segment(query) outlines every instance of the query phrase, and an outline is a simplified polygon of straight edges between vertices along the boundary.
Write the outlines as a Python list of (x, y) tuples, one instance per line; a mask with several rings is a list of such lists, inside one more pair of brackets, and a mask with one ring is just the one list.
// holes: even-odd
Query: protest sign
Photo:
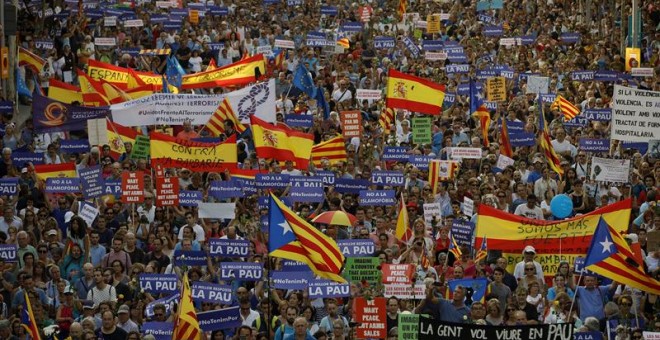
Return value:
[(514, 334), (516, 339), (544, 339), (567, 340), (573, 340), (573, 332), (574, 326), (569, 323), (550, 324), (540, 325), (492, 326), (463, 323), (451, 323), (433, 319), (421, 315), (419, 318), (419, 340), (444, 340), (475, 339), (510, 340)]
[(186, 251), (179, 249), (174, 252), (172, 260), (173, 265), (177, 266), (181, 266), (185, 265), (190, 266), (203, 266), (207, 265), (208, 256), (205, 251), (198, 251), (196, 250)]
[(428, 226), (433, 226), (441, 221), (442, 217), (442, 209), (440, 203), (424, 203), (423, 208), (424, 220)]
[(432, 126), (431, 117), (412, 117), (412, 144), (430, 144), (432, 140)]
[(502, 170), (509, 166), (513, 166), (515, 163), (515, 161), (511, 158), (504, 155), (500, 154), (497, 161), (496, 166), (498, 169), (502, 169)]
[(486, 82), (487, 92), (487, 100), (496, 102), (499, 101), (506, 101), (506, 82), (504, 77), (493, 77), (491, 78), (487, 78)]
[(177, 177), (156, 177), (156, 206), (177, 206), (179, 203), (179, 181)]
[(579, 145), (579, 150), (587, 152), (608, 152), (610, 149), (610, 139), (594, 138), (586, 138), (582, 137), (584, 138), (580, 138)]
[(177, 283), (177, 278), (176, 274), (150, 274), (144, 273), (139, 275), (139, 280), (140, 288), (146, 292), (155, 293), (174, 293), (178, 292)]
[(292, 40), (275, 39), (274, 46), (277, 48), (291, 49), (295, 49), (295, 42)]
[(366, 281), (371, 285), (375, 285), (381, 281), (381, 273), (378, 268), (380, 265), (380, 260), (376, 257), (352, 257), (346, 259), (346, 263), (343, 275), (346, 279), (352, 282), (359, 282)]
[(591, 179), (600, 182), (627, 183), (630, 169), (630, 160), (616, 159), (612, 159), (593, 157), (590, 166), (590, 173), (592, 177)]
[(336, 178), (334, 184), (334, 190), (340, 193), (358, 194), (362, 191), (366, 190), (370, 184), (369, 180), (360, 179), (340, 178)]
[[(107, 119), (103, 118), (101, 119), (89, 119), (86, 121), (88, 134), (88, 140), (91, 145), (103, 145), (108, 144), (109, 139), (107, 129)], [(72, 125), (70, 128), (72, 130), (77, 130)]]
[(0, 179), (0, 194), (4, 195), (13, 196), (17, 194), (18, 190), (18, 178), (4, 178)]
[(426, 32), (430, 34), (439, 33), (440, 31), (440, 15), (438, 14), (429, 14), (426, 19), (427, 24), (426, 28)]
[(116, 44), (116, 39), (113, 37), (105, 38), (107, 37), (95, 37), (94, 40), (94, 44), (97, 46), (115, 46)]
[(313, 126), (313, 120), (314, 116), (305, 114), (286, 114), (285, 117), (285, 123), (290, 127), (299, 127), (308, 128)]
[(240, 316), (240, 307), (238, 306), (233, 307), (197, 313), (197, 317), (200, 328), (205, 332), (211, 332), (217, 330), (231, 329), (242, 326), (242, 319)]
[(217, 180), (211, 182), (208, 191), (208, 196), (221, 200), (231, 198), (243, 197), (244, 193), (241, 186), (239, 182), (232, 179), (233, 180), (223, 181)]
[(286, 174), (281, 174), (269, 173), (267, 174), (256, 174), (255, 179), (255, 184), (258, 189), (268, 189), (285, 188), (290, 185), (290, 176)]
[(660, 95), (655, 91), (648, 91), (615, 85), (613, 98), (611, 138), (624, 141), (639, 142), (648, 142), (648, 140), (660, 139)]
[(408, 314), (398, 313), (398, 340), (417, 340), (418, 338), (419, 314)]
[(392, 205), (396, 204), (395, 191), (393, 190), (360, 190), (359, 202), (361, 206), (383, 206)]
[(323, 180), (320, 176), (290, 176), (291, 188), (288, 196), (295, 202), (323, 202), (325, 198)]
[(83, 219), (88, 226), (91, 226), (98, 215), (100, 210), (93, 205), (89, 203), (85, 202), (79, 202), (80, 206), (78, 215)]
[(230, 219), (235, 219), (235, 210), (236, 204), (235, 202), (229, 203), (213, 203), (197, 202), (198, 212), (198, 218), (207, 218)]
[(80, 192), (80, 178), (47, 178), (46, 181), (45, 193), (76, 193)]
[(538, 94), (543, 94), (548, 93), (549, 89), (549, 77), (535, 76), (531, 75), (527, 77), (527, 89), (526, 93), (531, 94), (529, 93)]
[(135, 141), (130, 157), (132, 159), (148, 159), (150, 155), (150, 137), (143, 135), (137, 135)]
[(0, 258), (7, 262), (11, 263), (16, 262), (18, 261), (17, 256), (17, 245), (15, 244), (0, 244)]
[(122, 196), (121, 198), (123, 203), (140, 203), (144, 201), (144, 175), (142, 171), (129, 172), (125, 171), (126, 172), (122, 172)]
[(387, 331), (386, 298), (382, 297), (378, 297), (371, 299), (367, 299), (363, 297), (357, 297), (354, 302), (356, 322), (358, 323), (357, 334), (357, 338), (362, 339), (383, 339), (387, 337)]
[[(575, 332), (574, 335), (574, 340), (603, 340), (603, 333), (602, 333), (598, 331), (592, 331), (588, 332)], [(660, 336), (659, 338), (656, 339), (660, 339)], [(645, 340), (647, 340), (646, 337)]]
[(401, 284), (412, 284), (412, 277), (415, 272), (415, 264), (382, 264), (382, 283)]
[(207, 282), (200, 281), (196, 282), (191, 282), (191, 296), (194, 301), (198, 301), (207, 302), (227, 304), (231, 303), (233, 299), (233, 294), (232, 287), (228, 285), (223, 285)]
[(522, 132), (513, 132), (509, 131), (509, 140), (512, 147), (531, 146), (536, 145), (536, 138), (534, 133)]
[(408, 147), (398, 146), (385, 146), (382, 153), (381, 160), (386, 161), (400, 161), (407, 162), (410, 156), (408, 153), (409, 149)]
[(371, 181), (372, 184), (383, 186), (404, 186), (405, 182), (405, 176), (399, 171), (376, 170), (372, 172)]
[[(643, 334), (644, 340), (660, 340), (660, 332), (644, 331)], [(593, 339), (596, 340), (601, 340), (599, 339)], [(602, 337), (601, 338), (602, 340)]]
[(314, 279), (309, 282), (309, 286), (308, 291), (310, 299), (323, 298), (336, 298), (347, 297), (351, 295), (350, 287), (350, 283), (340, 283), (329, 280), (321, 279)]
[(474, 230), (474, 223), (467, 221), (456, 219), (454, 219), (452, 223), (451, 229), (451, 233), (454, 238), (459, 245), (465, 245), (469, 247), (471, 246), (473, 232)]
[(220, 265), (220, 277), (223, 279), (248, 281), (260, 281), (263, 277), (264, 272), (263, 267), (263, 263), (229, 262), (221, 262)]
[(347, 240), (339, 240), (337, 243), (340, 250), (345, 257), (368, 257), (373, 255), (375, 251), (375, 245), (373, 240), (369, 239), (349, 239)]
[(209, 244), (209, 255), (213, 256), (222, 257), (247, 257), (249, 254), (249, 240), (212, 238), (208, 240)]
[(200, 191), (184, 190), (180, 190), (179, 193), (179, 205), (182, 206), (189, 207), (191, 206), (196, 207), (198, 203), (202, 201), (202, 192)]
[(145, 322), (142, 326), (142, 333), (146, 335), (153, 335), (156, 340), (169, 340), (173, 338), (173, 326), (171, 322), (162, 322), (151, 321)]
[(272, 287), (278, 289), (295, 289), (300, 290), (307, 289), (309, 283), (314, 277), (311, 271), (301, 271), (297, 272), (285, 271), (272, 271), (270, 278), (272, 283)]
[(345, 138), (361, 137), (362, 127), (362, 113), (358, 110), (354, 110), (350, 111), (342, 111), (340, 116), (341, 120), (342, 133)]
[(418, 300), (423, 299), (426, 295), (426, 285), (419, 283), (421, 284), (415, 284), (414, 289), (411, 289), (411, 284), (384, 284), (384, 296), (392, 296), (396, 297), (400, 299), (413, 299)]
[(96, 166), (92, 166), (78, 171), (82, 187), (82, 191), (83, 195), (86, 199), (92, 199), (103, 195), (104, 183), (102, 176), (102, 169), (100, 164)]
[(372, 100), (380, 100), (382, 95), (380, 90), (358, 89), (356, 91), (356, 99), (360, 101), (365, 100), (363, 99)]
[(481, 148), (467, 147), (451, 147), (450, 150), (450, 154), (452, 159), (460, 159), (464, 158), (469, 159), (480, 159), (482, 156), (482, 152)]
[(65, 139), (60, 141), (60, 147), (59, 151), (66, 154), (81, 153), (85, 153), (89, 151), (90, 147), (89, 143), (87, 139), (83, 139), (73, 140)]
[(422, 170), (428, 170), (429, 162), (430, 162), (432, 158), (431, 156), (423, 155), (410, 155), (408, 161), (411, 165), (415, 166), (417, 169)]

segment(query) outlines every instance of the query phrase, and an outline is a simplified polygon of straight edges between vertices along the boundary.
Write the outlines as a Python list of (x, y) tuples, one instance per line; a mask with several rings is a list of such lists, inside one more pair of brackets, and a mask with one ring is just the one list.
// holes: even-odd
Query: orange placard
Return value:
[(196, 10), (190, 10), (189, 13), (189, 22), (192, 24), (198, 24), (199, 22), (199, 12)]
[(358, 110), (352, 110), (350, 111), (342, 111), (340, 116), (342, 131), (344, 138), (361, 137), (362, 129), (362, 113)]

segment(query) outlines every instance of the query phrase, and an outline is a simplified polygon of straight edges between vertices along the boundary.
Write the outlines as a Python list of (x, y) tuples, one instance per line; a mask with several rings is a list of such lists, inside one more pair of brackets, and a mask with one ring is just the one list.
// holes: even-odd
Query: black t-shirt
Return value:
[(107, 340), (125, 340), (127, 336), (127, 332), (122, 329), (118, 327), (115, 327), (115, 330), (110, 334), (103, 333), (101, 329), (97, 329), (96, 334), (97, 338)]
[(163, 254), (160, 258), (156, 258), (153, 253), (149, 253), (146, 259), (146, 263), (153, 261), (156, 261), (159, 265), (161, 270), (164, 270), (170, 263), (170, 258), (167, 256)]

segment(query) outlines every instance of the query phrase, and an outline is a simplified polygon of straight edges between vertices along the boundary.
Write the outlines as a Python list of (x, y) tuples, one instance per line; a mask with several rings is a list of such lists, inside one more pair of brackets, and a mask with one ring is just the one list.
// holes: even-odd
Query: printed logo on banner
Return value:
[(213, 256), (222, 257), (247, 257), (249, 254), (249, 240), (234, 240), (228, 239), (210, 238), (209, 241), (209, 255)]
[(361, 190), (366, 190), (370, 184), (370, 180), (362, 179), (336, 178), (334, 185), (335, 191), (342, 193), (355, 194), (359, 194)]
[(323, 298), (334, 298), (345, 297), (350, 296), (350, 285), (347, 283), (339, 283), (329, 280), (315, 279), (310, 281), (308, 291), (310, 299)]
[(372, 184), (384, 186), (404, 186), (405, 182), (405, 178), (402, 172), (394, 171), (373, 171), (372, 173), (371, 182)]
[(272, 287), (279, 289), (293, 289), (300, 290), (305, 289), (309, 286), (309, 282), (313, 279), (313, 275), (311, 271), (306, 272), (304, 271), (272, 271), (271, 273)]
[(15, 244), (0, 244), (0, 258), (5, 260), (3, 261), (7, 262), (11, 262), (9, 263), (17, 262), (17, 245)]
[(177, 283), (177, 278), (176, 274), (140, 274), (139, 279), (140, 288), (146, 292), (155, 293), (174, 293), (178, 292)]
[(223, 309), (197, 313), (197, 317), (200, 328), (205, 332), (211, 332), (217, 330), (223, 330), (236, 328), (241, 326), (242, 322), (242, 318), (240, 316), (240, 309), (239, 305), (234, 307), (226, 308)]
[(225, 279), (231, 280), (233, 279), (245, 281), (260, 281), (263, 277), (263, 263), (254, 263), (232, 262), (221, 262), (220, 265), (220, 278)]
[(18, 190), (18, 178), (4, 178), (0, 179), (0, 194), (3, 195), (13, 196), (17, 194)]
[(179, 193), (179, 205), (182, 206), (190, 207), (194, 207), (198, 206), (198, 203), (202, 201), (202, 192), (200, 191), (182, 190)]
[(50, 193), (76, 193), (80, 192), (80, 178), (47, 178), (45, 192)]
[(207, 282), (198, 282), (191, 282), (191, 296), (194, 301), (199, 301), (216, 303), (219, 302), (224, 304), (228, 304), (232, 302), (233, 298), (233, 292), (231, 286), (227, 285), (223, 285)]
[(323, 179), (319, 176), (308, 177), (302, 176), (290, 176), (291, 184), (291, 188), (288, 196), (295, 202), (323, 202), (325, 198)]
[(290, 176), (286, 174), (257, 174), (255, 177), (255, 184), (256, 188), (260, 189), (264, 189), (285, 188), (290, 185)]
[(373, 255), (375, 251), (375, 244), (372, 239), (361, 240), (355, 239), (350, 240), (339, 240), (337, 243), (340, 250), (345, 257), (368, 257)]

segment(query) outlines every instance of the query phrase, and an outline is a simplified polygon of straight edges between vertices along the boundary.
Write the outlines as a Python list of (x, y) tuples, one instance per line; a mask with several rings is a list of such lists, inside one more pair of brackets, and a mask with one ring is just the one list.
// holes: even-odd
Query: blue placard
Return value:
[(603, 338), (603, 333), (595, 331), (591, 331), (593, 332), (577, 332), (573, 334), (574, 340), (602, 340)]
[(19, 167), (23, 167), (27, 163), (31, 163), (34, 165), (39, 165), (44, 164), (44, 153), (20, 152), (12, 152), (12, 162)]
[(648, 143), (646, 142), (630, 142), (624, 141), (621, 146), (625, 149), (634, 149), (638, 151), (642, 154), (646, 154), (646, 153), (648, 149)]
[(316, 171), (316, 175), (320, 176), (325, 186), (333, 186), (335, 183), (336, 176), (334, 172), (326, 170), (319, 170), (321, 171)]
[(0, 181), (0, 195), (4, 195), (13, 196), (17, 194), (18, 190), (18, 178), (1, 178)]
[(459, 245), (466, 245), (469, 247), (471, 246), (472, 238), (473, 231), (475, 226), (472, 222), (455, 219), (453, 222), (451, 229), (451, 235), (456, 241)]
[(441, 40), (422, 40), (422, 49), (425, 51), (439, 51), (443, 50), (444, 46), (444, 42)]
[(212, 181), (208, 190), (208, 195), (217, 199), (222, 199), (243, 197), (244, 195), (242, 188), (238, 182), (234, 180), (230, 180), (228, 181)]
[(287, 5), (290, 6), (299, 6), (303, 4), (303, 0), (287, 0)]
[(530, 35), (526, 35), (528, 36), (522, 36), (518, 37), (520, 45), (525, 46), (534, 44), (536, 40), (536, 36)]
[(142, 325), (141, 330), (144, 335), (149, 335), (147, 334), (153, 335), (156, 340), (171, 340), (173, 337), (173, 324), (170, 322), (155, 322), (146, 322)]
[(207, 44), (210, 49), (214, 51), (221, 51), (224, 47), (225, 46), (224, 43), (209, 43)]
[(323, 202), (325, 198), (324, 191), (324, 186), (323, 179), (319, 176), (308, 177), (302, 176), (290, 176), (291, 184), (291, 188), (288, 196), (295, 202)]
[(362, 31), (363, 27), (363, 24), (360, 22), (346, 22), (341, 26), (341, 30), (343, 31), (350, 32), (358, 32)]
[(610, 149), (610, 139), (604, 139), (586, 138), (582, 137), (584, 138), (580, 138), (579, 145), (580, 150), (588, 152), (608, 152)]
[(405, 177), (403, 173), (399, 171), (372, 171), (371, 183), (373, 184), (383, 186), (404, 186), (405, 182)]
[(383, 152), (381, 156), (381, 160), (388, 161), (400, 161), (407, 162), (409, 158), (409, 147), (385, 146)]
[(369, 239), (351, 239), (347, 240), (339, 240), (337, 243), (340, 250), (345, 257), (371, 257), (375, 252), (375, 244), (373, 240)]
[(179, 190), (179, 205), (186, 207), (194, 207), (198, 206), (198, 203), (202, 201), (202, 191), (186, 190)]
[(0, 113), (13, 113), (14, 111), (14, 103), (11, 101), (0, 101)]
[(255, 179), (243, 178), (232, 178), (239, 183), (243, 189), (244, 194), (249, 196), (250, 195), (257, 194), (258, 191), (256, 185)]
[(514, 79), (514, 71), (508, 70), (501, 70), (500, 72), (500, 76), (504, 77), (506, 79)]
[(163, 23), (163, 26), (164, 30), (173, 31), (177, 31), (180, 29), (182, 25), (182, 21), (181, 20), (177, 21), (176, 20), (172, 20), (172, 18), (169, 18), (169, 20)]
[(362, 179), (336, 178), (334, 185), (334, 190), (340, 193), (358, 194), (361, 190), (366, 190), (370, 184), (370, 180)]
[(140, 288), (146, 292), (155, 293), (178, 293), (177, 282), (177, 274), (148, 274), (144, 273), (139, 275), (139, 280)]
[[(468, 61), (467, 56), (462, 52), (458, 53), (449, 53), (447, 54), (447, 58), (450, 62), (455, 63), (467, 63)], [(467, 73), (465, 72), (454, 72), (457, 73)]]
[(257, 174), (255, 177), (255, 184), (256, 188), (261, 189), (285, 188), (290, 185), (290, 180), (289, 175), (285, 174)]
[(582, 111), (581, 115), (591, 121), (610, 121), (611, 119), (611, 109), (584, 109), (586, 110)]
[(153, 301), (148, 304), (145, 309), (145, 315), (149, 318), (153, 318), (154, 314), (153, 309), (157, 304), (163, 304), (165, 307), (165, 316), (170, 316), (171, 308), (174, 302), (180, 300), (180, 293), (175, 293), (177, 294), (170, 295), (166, 297)]
[(168, 16), (164, 14), (151, 14), (149, 20), (150, 23), (161, 23), (169, 20)]
[(173, 261), (174, 265), (179, 266), (187, 265), (188, 266), (203, 266), (207, 265), (207, 261), (208, 255), (203, 251), (195, 251), (193, 250), (189, 251), (185, 251), (180, 249), (175, 251), (173, 257)]
[(316, 31), (309, 31), (311, 32), (307, 32), (306, 37), (308, 39), (326, 39), (327, 37), (325, 33), (324, 32)]
[(572, 32), (570, 33), (565, 33), (561, 34), (560, 39), (562, 43), (568, 44), (572, 44), (577, 43), (580, 39), (580, 33)]
[(294, 289), (299, 290), (306, 289), (313, 278), (312, 272), (298, 271), (271, 271), (271, 277), (272, 287), (278, 289)]
[(419, 57), (421, 52), (419, 48), (415, 43), (410, 37), (404, 36), (402, 39), (402, 41), (408, 50), (411, 54), (413, 58), (417, 58)]
[(595, 71), (582, 70), (580, 71), (574, 71), (570, 73), (571, 80), (576, 81), (593, 81), (595, 76)]
[(576, 117), (570, 120), (563, 123), (564, 127), (568, 127), (572, 128), (579, 127), (584, 127), (589, 123), (588, 119), (582, 116), (576, 116)]
[(221, 262), (220, 265), (220, 278), (223, 279), (246, 281), (260, 281), (263, 277), (263, 263), (230, 262)]
[(323, 298), (334, 298), (347, 297), (351, 295), (350, 288), (350, 283), (340, 283), (329, 280), (321, 279), (315, 279), (308, 283), (309, 285), (308, 291), (310, 299)]
[(104, 183), (102, 176), (102, 169), (101, 165), (98, 165), (83, 169), (81, 169), (78, 171), (82, 188), (83, 196), (87, 199), (92, 199), (103, 195), (104, 191)]
[(430, 161), (434, 158), (433, 157), (424, 155), (411, 155), (409, 158), (409, 163), (415, 167), (420, 170), (428, 170)]
[(446, 73), (449, 74), (462, 74), (469, 73), (470, 65), (468, 64), (451, 64), (446, 66)]
[(213, 256), (222, 257), (247, 257), (249, 254), (249, 246), (250, 242), (247, 240), (238, 240), (214, 238), (210, 238), (209, 241), (209, 255)]
[(509, 136), (509, 140), (512, 147), (531, 146), (536, 145), (536, 139), (534, 133), (523, 132), (513, 133), (510, 130)]
[(45, 192), (48, 193), (76, 193), (80, 192), (80, 178), (47, 178)]
[(306, 40), (306, 44), (307, 46), (316, 47), (335, 46), (337, 42), (330, 41), (325, 39), (321, 39), (307, 38)]
[(500, 71), (498, 71), (494, 69), (486, 69), (484, 70), (477, 70), (476, 74), (476, 78), (478, 79), (482, 79), (482, 80), (487, 78), (494, 77), (498, 76)]
[(231, 329), (240, 327), (243, 321), (240, 315), (239, 306), (232, 307), (223, 309), (197, 313), (197, 317), (200, 328), (205, 332), (211, 332), (216, 330)]
[(543, 103), (553, 103), (556, 99), (556, 94), (540, 94), (541, 99)]
[(484, 36), (497, 37), (502, 36), (503, 32), (503, 27), (500, 25), (496, 26), (494, 25), (484, 26), (482, 33)]
[(15, 244), (0, 244), (0, 258), (4, 259), (5, 262), (16, 262), (18, 261), (17, 256), (17, 245)]
[(120, 50), (122, 54), (127, 54), (134, 58), (139, 57), (141, 49), (142, 48), (136, 47), (122, 47)]
[(305, 263), (297, 261), (286, 259), (282, 261), (282, 267), (281, 271), (284, 272), (311, 272), (311, 270), (309, 266)]
[(394, 205), (396, 204), (395, 191), (393, 190), (361, 190), (359, 196), (359, 201), (361, 206), (381, 206)]
[(293, 127), (298, 127), (309, 128), (313, 126), (313, 115), (301, 114), (289, 114), (285, 115), (285, 122), (288, 126)]
[(233, 294), (232, 287), (228, 285), (223, 285), (207, 282), (199, 281), (197, 282), (192, 282), (191, 287), (191, 296), (194, 301), (198, 301), (207, 302), (227, 304), (231, 303), (233, 299)]
[(104, 182), (103, 189), (103, 195), (112, 195), (116, 197), (116, 198), (120, 198), (122, 194), (122, 187), (121, 180), (107, 180)]
[[(461, 96), (465, 96), (469, 95), (469, 87), (470, 87), (469, 83), (462, 83), (458, 85), (457, 90), (457, 94)], [(483, 84), (479, 82), (475, 82), (475, 87), (477, 91), (481, 92), (483, 89)]]
[(477, 20), (482, 22), (490, 24), (494, 24), (495, 23), (495, 19), (491, 16), (484, 14), (481, 13), (477, 15)]
[(594, 80), (596, 81), (611, 82), (615, 82), (619, 80), (621, 76), (621, 73), (616, 71), (606, 70), (595, 71)]
[(321, 6), (321, 11), (320, 9), (321, 14), (335, 16), (338, 14), (338, 10), (337, 7), (333, 6)]
[(454, 103), (456, 94), (454, 93), (445, 93), (444, 102), (443, 100), (443, 105), (450, 105)]
[(379, 49), (394, 48), (395, 46), (395, 41), (394, 37), (378, 36), (374, 38), (374, 48)]

